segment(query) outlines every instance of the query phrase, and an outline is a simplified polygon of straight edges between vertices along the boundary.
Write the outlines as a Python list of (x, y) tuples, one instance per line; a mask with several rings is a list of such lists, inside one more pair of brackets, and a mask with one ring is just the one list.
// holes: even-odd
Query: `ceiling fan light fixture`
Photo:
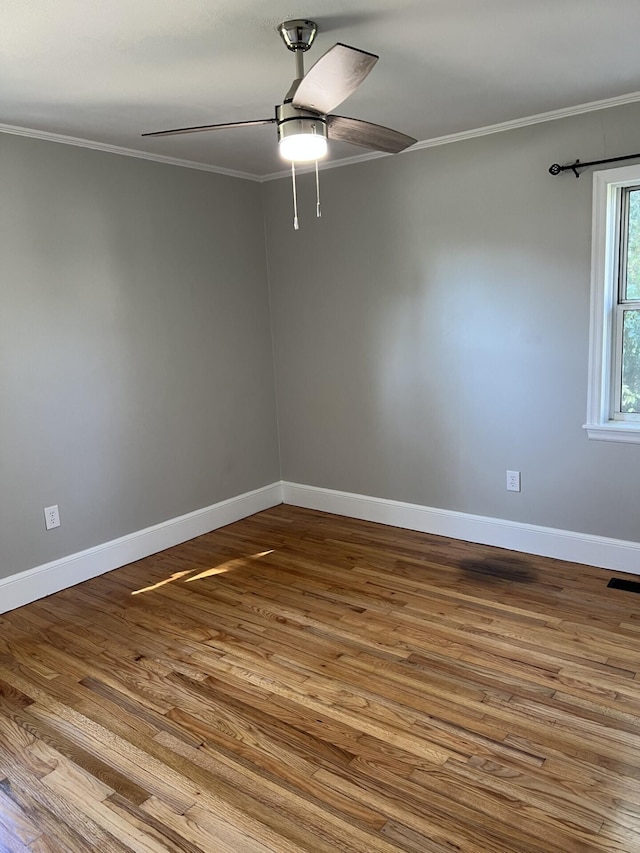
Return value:
[(328, 149), (326, 137), (307, 131), (300, 133), (289, 135), (281, 139), (279, 143), (280, 154), (285, 160), (298, 163), (301, 162), (309, 162), (321, 159), (326, 156)]
[(278, 128), (279, 150), (282, 157), (288, 161), (296, 163), (310, 162), (325, 157), (328, 151), (327, 138), (327, 123), (325, 117), (313, 112), (298, 109), (289, 104), (284, 104), (276, 108), (276, 115)]

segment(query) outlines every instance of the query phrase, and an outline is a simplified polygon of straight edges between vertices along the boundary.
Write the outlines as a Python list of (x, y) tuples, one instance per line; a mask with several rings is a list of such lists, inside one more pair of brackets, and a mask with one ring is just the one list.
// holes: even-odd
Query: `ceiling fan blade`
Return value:
[(154, 137), (194, 133), (205, 131), (223, 129), (258, 126), (276, 123), (276, 118), (267, 119), (233, 122), (219, 124), (179, 128), (154, 132), (150, 132), (141, 134), (142, 137)]
[(323, 114), (327, 114), (346, 99), (364, 80), (380, 57), (375, 55), (343, 44), (338, 43), (331, 48), (311, 67), (298, 86), (292, 102), (295, 107), (313, 110)]
[(328, 115), (327, 120), (327, 126), (329, 139), (334, 139), (348, 142), (366, 148), (389, 153), (399, 153), (418, 141), (414, 138), (383, 126), (356, 119), (333, 115)]

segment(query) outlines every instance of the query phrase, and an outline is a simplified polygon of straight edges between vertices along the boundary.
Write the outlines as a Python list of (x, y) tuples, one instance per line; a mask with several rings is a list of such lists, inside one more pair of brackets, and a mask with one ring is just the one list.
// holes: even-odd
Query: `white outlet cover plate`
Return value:
[(58, 505), (54, 505), (49, 507), (44, 508), (45, 522), (46, 529), (49, 530), (56, 528), (60, 526), (60, 522)]
[(519, 471), (506, 471), (506, 486), (508, 491), (521, 492), (521, 475)]

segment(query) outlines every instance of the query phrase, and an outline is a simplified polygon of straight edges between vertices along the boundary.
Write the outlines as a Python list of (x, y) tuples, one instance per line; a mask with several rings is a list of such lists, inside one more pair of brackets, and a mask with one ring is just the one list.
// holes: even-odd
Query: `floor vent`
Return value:
[(640, 582), (627, 580), (618, 578), (612, 578), (609, 582), (607, 586), (613, 588), (631, 592), (640, 593)]

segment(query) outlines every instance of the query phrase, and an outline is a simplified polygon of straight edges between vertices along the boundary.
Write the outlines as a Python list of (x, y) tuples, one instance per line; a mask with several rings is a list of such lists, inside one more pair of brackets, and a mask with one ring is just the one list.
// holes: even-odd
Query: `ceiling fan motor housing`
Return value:
[(286, 137), (303, 134), (312, 134), (327, 139), (327, 126), (326, 117), (312, 111), (297, 108), (289, 103), (285, 103), (276, 107), (276, 114), (279, 142)]

